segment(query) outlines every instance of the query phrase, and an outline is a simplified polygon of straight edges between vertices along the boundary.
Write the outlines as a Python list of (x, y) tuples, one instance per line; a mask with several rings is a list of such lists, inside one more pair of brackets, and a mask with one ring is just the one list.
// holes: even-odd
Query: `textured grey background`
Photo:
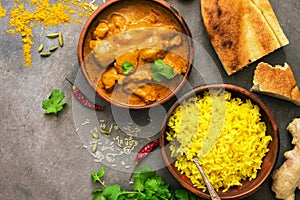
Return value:
[[(106, 183), (120, 183), (123, 188), (129, 188), (128, 179), (135, 153), (121, 157), (123, 164), (130, 165), (129, 169), (122, 168), (119, 161), (115, 163), (116, 167), (111, 166), (110, 163), (96, 163), (90, 153), (82, 146), (89, 143), (87, 133), (91, 128), (84, 129), (81, 123), (92, 116), (92, 121), (89, 125), (93, 126), (93, 119), (103, 119), (111, 121), (116, 117), (118, 124), (126, 124), (127, 117), (126, 112), (107, 106), (106, 112), (98, 113), (83, 108), (72, 96), (70, 86), (63, 78), (67, 77), (77, 82), (88, 96), (95, 96), (93, 92), (85, 83), (79, 71), (79, 66), (77, 60), (77, 41), (83, 24), (72, 24), (68, 26), (50, 27), (46, 29), (41, 26), (35, 26), (34, 30), (33, 63), (31, 68), (27, 68), (23, 64), (22, 44), (19, 35), (12, 35), (4, 32), (9, 28), (9, 12), (13, 5), (12, 0), (0, 0), (7, 12), (7, 16), (0, 19), (1, 30), (0, 35), (0, 120), (0, 199), (91, 199), (91, 190), (95, 187), (90, 178), (90, 172), (96, 171), (101, 167), (107, 167)], [(255, 63), (232, 76), (227, 76), (209, 42), (201, 20), (199, 0), (167, 0), (171, 5), (179, 11), (186, 21), (198, 46), (202, 46), (209, 54), (203, 54), (201, 49), (196, 48), (196, 56), (195, 65), (189, 80), (192, 87), (211, 82), (220, 82), (231, 83), (250, 89), (252, 85), (252, 79)], [(287, 46), (259, 60), (268, 62), (272, 64), (282, 64), (287, 61), (292, 67), (299, 86), (300, 80), (300, 36), (300, 0), (288, 0), (282, 1), (270, 0), (279, 21), (290, 42)], [(279, 126), (280, 136), (280, 148), (276, 168), (282, 164), (284, 152), (291, 149), (291, 136), (285, 129), (289, 122), (296, 117), (300, 117), (299, 108), (288, 102), (257, 94), (270, 108), (274, 114)], [(45, 40), (46, 32), (64, 31), (65, 46), (47, 59), (42, 59), (36, 51), (40, 42)], [(57, 88), (65, 92), (66, 96), (64, 100), (69, 103), (66, 107), (58, 116), (45, 116), (41, 107), (42, 100), (47, 98), (53, 88)], [(172, 187), (179, 187), (164, 166), (158, 150), (156, 150), (143, 163), (153, 166), (165, 179)], [(270, 177), (258, 191), (247, 199), (265, 200), (274, 199), (274, 194), (270, 189), (272, 181)], [(140, 144), (135, 151), (141, 147), (146, 142), (144, 134), (155, 137), (156, 129), (160, 126), (159, 119), (153, 119), (149, 126), (145, 126), (145, 131), (139, 135)], [(142, 112), (136, 112), (131, 115), (141, 121), (146, 120)], [(103, 104), (101, 100), (96, 97), (96, 102)], [(216, 65), (210, 60), (208, 55), (211, 56)], [(211, 71), (207, 68), (206, 64), (212, 67)], [(297, 196), (298, 200), (300, 196), (299, 190)], [(80, 127), (80, 131), (75, 131)]]

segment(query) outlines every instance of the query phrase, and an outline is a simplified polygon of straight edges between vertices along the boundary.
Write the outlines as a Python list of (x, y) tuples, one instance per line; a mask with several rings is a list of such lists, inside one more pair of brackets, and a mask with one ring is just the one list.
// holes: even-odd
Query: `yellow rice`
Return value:
[(186, 101), (176, 108), (168, 122), (167, 140), (171, 142), (170, 149), (173, 157), (178, 157), (175, 164), (179, 171), (190, 179), (194, 186), (205, 191), (206, 187), (198, 170), (192, 160), (194, 156), (201, 156), (199, 153), (201, 148), (208, 143), (203, 144), (207, 134), (214, 134), (218, 139), (214, 146), (207, 155), (200, 159), (200, 163), (203, 167), (213, 186), (216, 190), (220, 189), (224, 192), (233, 186), (242, 186), (242, 181), (255, 179), (260, 168), (263, 158), (269, 150), (267, 147), (273, 137), (266, 135), (266, 126), (261, 117), (258, 105), (253, 105), (250, 100), (243, 101), (239, 98), (232, 98), (229, 92), (211, 91), (207, 92), (202, 96), (193, 97)]

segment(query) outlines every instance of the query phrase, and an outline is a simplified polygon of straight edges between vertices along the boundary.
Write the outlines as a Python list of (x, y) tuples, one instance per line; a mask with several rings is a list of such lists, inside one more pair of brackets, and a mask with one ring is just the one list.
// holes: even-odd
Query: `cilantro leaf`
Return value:
[(106, 199), (102, 194), (102, 190), (100, 189), (94, 189), (92, 192), (93, 196), (93, 199), (91, 200), (106, 200)]
[(65, 97), (64, 92), (61, 92), (57, 89), (53, 89), (51, 94), (50, 95), (48, 99), (43, 100), (42, 104), (42, 108), (46, 109), (45, 110), (45, 114), (49, 114), (54, 113), (56, 116), (57, 114), (57, 113), (63, 109), (63, 106), (67, 104), (66, 102), (62, 102), (62, 99)]
[(92, 193), (93, 194), (97, 194), (102, 193), (102, 189), (98, 188), (97, 188), (93, 190)]
[(92, 179), (95, 184), (97, 181), (101, 182), (101, 178), (102, 178), (105, 172), (105, 168), (101, 168), (98, 172), (92, 173), (91, 174)]
[(174, 76), (174, 72), (173, 68), (167, 65), (162, 60), (158, 59), (160, 60), (157, 60), (151, 65), (150, 69), (153, 74), (152, 75), (152, 79), (158, 82), (160, 82), (168, 79), (172, 79)]
[(121, 196), (122, 192), (119, 184), (116, 184), (108, 186), (103, 190), (102, 195), (109, 200), (117, 200), (120, 194)]
[(99, 194), (98, 194), (92, 197), (94, 198), (91, 200), (106, 200), (106, 199), (101, 193)]
[(161, 199), (170, 199), (170, 198), (172, 195), (168, 188), (169, 186), (170, 185), (166, 185), (163, 180), (162, 177), (158, 176), (157, 176), (150, 178), (145, 181), (145, 189), (146, 193), (150, 193), (154, 194)]
[(155, 192), (157, 191), (159, 186), (158, 182), (154, 179), (148, 179), (145, 183), (145, 189)]
[(178, 189), (180, 190), (176, 190), (175, 193), (175, 197), (179, 200), (188, 200), (186, 199), (192, 200), (196, 200), (197, 198), (195, 195), (188, 191), (183, 189)]
[(104, 175), (105, 169), (103, 168), (96, 173), (92, 173), (92, 178), (93, 182), (100, 182), (103, 187), (98, 189), (94, 189), (92, 192), (93, 196), (93, 200), (171, 200), (169, 199), (176, 200), (195, 200), (202, 199), (197, 197), (192, 193), (183, 189), (181, 190), (177, 190), (169, 189), (169, 185), (165, 183), (162, 177), (157, 175), (155, 170), (154, 170), (149, 166), (141, 166), (138, 171), (134, 176), (133, 191), (122, 190), (120, 184), (115, 184), (107, 186), (102, 183), (104, 183), (101, 179)]
[(154, 171), (151, 167), (145, 166), (141, 166), (139, 170), (134, 177), (134, 181), (133, 186), (134, 190), (141, 191), (143, 191), (145, 187), (144, 184), (147, 179), (155, 176), (156, 175), (156, 171)]
[(129, 62), (126, 62), (122, 63), (122, 70), (123, 74), (128, 74), (133, 68), (133, 64)]
[(182, 200), (189, 199), (189, 196), (187, 191), (185, 190), (176, 190), (175, 192), (175, 196), (176, 196), (178, 200)]

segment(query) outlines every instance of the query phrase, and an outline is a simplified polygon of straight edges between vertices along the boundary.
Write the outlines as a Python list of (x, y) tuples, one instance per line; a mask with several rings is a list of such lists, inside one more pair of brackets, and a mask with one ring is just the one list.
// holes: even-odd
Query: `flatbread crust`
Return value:
[(276, 65), (274, 67), (264, 62), (260, 62), (257, 66), (254, 72), (253, 85), (251, 91), (259, 92), (278, 98), (290, 101), (294, 103), (300, 107), (300, 92), (295, 79), (294, 75), (290, 66), (285, 62), (284, 66)]
[(203, 22), (212, 44), (227, 74), (230, 75), (240, 70), (260, 58), (289, 43), (280, 26), (272, 8), (268, 0), (201, 0), (201, 9)]

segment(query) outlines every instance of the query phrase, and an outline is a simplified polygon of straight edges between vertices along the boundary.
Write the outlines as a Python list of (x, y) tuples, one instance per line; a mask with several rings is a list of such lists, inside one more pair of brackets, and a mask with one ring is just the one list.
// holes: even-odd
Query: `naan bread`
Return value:
[(263, 93), (274, 97), (290, 101), (299, 106), (300, 106), (300, 92), (295, 79), (294, 75), (290, 66), (285, 62), (284, 66), (276, 65), (274, 67), (264, 62), (260, 62), (254, 71), (253, 86), (250, 91), (253, 91)]
[(201, 0), (201, 9), (203, 21), (207, 32), (210, 38), (212, 44), (222, 64), (228, 75), (230, 75), (245, 67), (249, 64), (283, 46), (287, 45), (289, 42), (282, 30), (268, 0)]

